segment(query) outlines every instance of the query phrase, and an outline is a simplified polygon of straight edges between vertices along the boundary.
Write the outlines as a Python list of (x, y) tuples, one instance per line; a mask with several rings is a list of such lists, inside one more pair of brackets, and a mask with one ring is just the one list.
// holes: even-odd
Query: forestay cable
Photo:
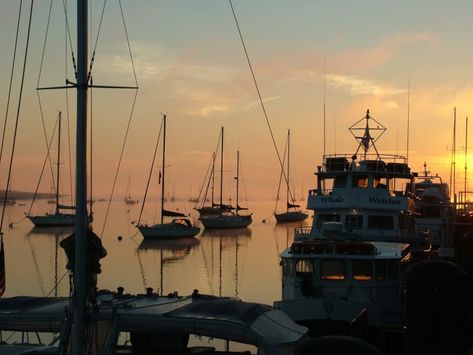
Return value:
[[(262, 97), (250, 59), (240, 28), (235, 12), (233, 7), (232, 0), (229, 0), (229, 2), (238, 32), (243, 48), (252, 77), (257, 93), (263, 112), (266, 121), (271, 137), (282, 171), (284, 177), (287, 184), (289, 184), (286, 173), (284, 172), (283, 163), (278, 149), (275, 140), (274, 136), (264, 103)], [(294, 200), (291, 192), (289, 191), (290, 196), (292, 201)]]
[(0, 222), (0, 235), (2, 234), (3, 228), (4, 217), (5, 217), (6, 204), (8, 197), (9, 188), (11, 179), (13, 162), (16, 144), (17, 133), (18, 129), (20, 113), (22, 99), (23, 93), (24, 82), (26, 71), (27, 62), (32, 19), (33, 7), (34, 1), (32, 0), (30, 10), (28, 25), (27, 36), (25, 50), (22, 72), (18, 103), (15, 124), (12, 146), (9, 165), (8, 172), (7, 182), (5, 191)]

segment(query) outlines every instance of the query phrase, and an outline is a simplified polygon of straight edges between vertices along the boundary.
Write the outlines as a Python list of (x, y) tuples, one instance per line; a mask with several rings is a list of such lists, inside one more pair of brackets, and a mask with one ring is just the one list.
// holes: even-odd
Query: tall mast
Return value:
[[(214, 198), (215, 180), (215, 164), (216, 154), (214, 150), (213, 155), (212, 165), (212, 169), (211, 173), (212, 175), (211, 200), (211, 205), (213, 208), (214, 204)], [(204, 202), (205, 204), (205, 201)]]
[(87, 108), (88, 77), (87, 73), (88, 67), (88, 0), (77, 1), (77, 81), (76, 85), (77, 93), (77, 114), (76, 137), (76, 219), (75, 242), (74, 285), (73, 310), (73, 350), (74, 354), (84, 354), (84, 346), (85, 340), (84, 327), (86, 300), (86, 263), (87, 227), (88, 229), (87, 210)]
[(56, 182), (56, 212), (55, 210), (56, 215), (59, 214), (59, 201), (60, 171), (60, 163), (61, 155), (60, 151), (61, 145), (61, 111), (59, 111), (58, 116), (58, 142), (57, 157), (57, 161)]
[(454, 121), (453, 140), (453, 153), (452, 151), (453, 157), (453, 166), (452, 179), (453, 197), (455, 201), (456, 199), (456, 151), (456, 106), (454, 109)]
[(409, 142), (410, 124), (410, 78), (408, 81), (408, 89), (407, 108), (407, 145), (406, 150), (407, 148), (406, 157), (406, 162), (408, 165), (409, 157)]
[(239, 149), (237, 152), (237, 175), (235, 179), (236, 179), (236, 208), (235, 206), (236, 211), (236, 215), (238, 215), (239, 207)]
[(287, 195), (286, 201), (287, 201), (286, 205), (286, 209), (287, 213), (289, 210), (288, 205), (289, 207), (289, 201), (290, 193), (289, 188), (290, 190), (289, 183), (290, 185), (290, 180), (289, 176), (290, 172), (290, 167), (289, 163), (290, 159), (290, 130), (288, 130), (287, 145), (287, 185), (286, 183), (287, 187), (286, 195)]
[(326, 151), (326, 60), (324, 56), (324, 60), (323, 85), (323, 156), (325, 159)]
[(466, 117), (465, 136), (465, 153), (464, 151), (465, 158), (464, 177), (464, 202), (466, 202), (467, 184), (467, 175), (468, 163), (467, 159), (468, 151), (468, 117)]
[(223, 158), (224, 138), (224, 128), (222, 125), (221, 130), (221, 146), (220, 171), (220, 210), (222, 213), (223, 203)]
[(165, 158), (166, 138), (166, 116), (164, 113), (163, 118), (163, 145), (162, 166), (162, 171), (161, 192), (161, 224), (163, 224), (164, 199), (165, 187)]

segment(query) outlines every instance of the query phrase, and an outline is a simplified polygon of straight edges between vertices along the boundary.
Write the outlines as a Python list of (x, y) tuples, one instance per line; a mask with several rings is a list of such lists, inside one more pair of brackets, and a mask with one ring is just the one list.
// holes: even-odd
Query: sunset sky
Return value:
[[(463, 186), (465, 133), (465, 117), (473, 113), (473, 48), (471, 44), (473, 1), (404, 0), (394, 1), (232, 0), (277, 143), (282, 154), (288, 128), (292, 131), (291, 180), (297, 196), (315, 186), (314, 172), (321, 161), (323, 142), (324, 62), (325, 74), (327, 153), (353, 153), (357, 145), (346, 128), (365, 115), (366, 109), (389, 130), (378, 143), (378, 149), (386, 153), (406, 155), (407, 99), (410, 80), (410, 165), (414, 171), (421, 171), (425, 160), (431, 173), (440, 173), (448, 182), (452, 144), (453, 110), (457, 106), (457, 187)], [(225, 174), (228, 197), (234, 188), (236, 149), (240, 150), (244, 188), (249, 199), (270, 199), (275, 197), (279, 174), (279, 164), (239, 38), (229, 3), (224, 0), (121, 0), (138, 81), (139, 90), (116, 192), (117, 197), (123, 197), (130, 174), (134, 197), (142, 198), (162, 113), (168, 114), (168, 187), (181, 197), (197, 194), (216, 143), (221, 125), (225, 127)], [(13, 171), (13, 190), (34, 190), (46, 151), (36, 90), (50, 2), (42, 0), (34, 3), (32, 31)], [(94, 138), (94, 186), (97, 197), (109, 195), (133, 101), (134, 91), (96, 89), (93, 98)], [(94, 83), (100, 85), (134, 85), (133, 72), (118, 0), (107, 2), (93, 70)], [(69, 51), (66, 64), (66, 38), (63, 1), (54, 0), (41, 78), (39, 86), (63, 85), (66, 77), (75, 80)], [(4, 119), (18, 12), (18, 1), (3, 1), (0, 5), (0, 80), (0, 119)], [(19, 44), (7, 135), (6, 153), (1, 162), (1, 183), (4, 187), (16, 113), (30, 1), (24, 0)], [(66, 93), (57, 91), (40, 92), (47, 134), (51, 136), (58, 109), (67, 118)], [(94, 48), (103, 1), (95, 1), (92, 7), (91, 36)], [(69, 103), (71, 136), (75, 126), (75, 92), (69, 90)], [(68, 0), (68, 14), (75, 48), (75, 3)], [(66, 180), (69, 169), (65, 144), (62, 164)], [(41, 190), (49, 191), (48, 175)]]

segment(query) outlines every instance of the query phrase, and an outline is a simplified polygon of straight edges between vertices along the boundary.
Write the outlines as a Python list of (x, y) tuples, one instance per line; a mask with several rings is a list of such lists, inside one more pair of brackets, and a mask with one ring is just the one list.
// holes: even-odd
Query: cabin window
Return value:
[(394, 228), (393, 221), (393, 217), (391, 216), (369, 216), (368, 219), (368, 228), (375, 229), (392, 229)]
[(316, 224), (317, 229), (321, 229), (324, 222), (340, 222), (340, 215), (334, 214), (319, 214), (321, 215), (317, 215), (317, 219)]
[(341, 176), (336, 176), (335, 179), (334, 184), (334, 188), (345, 188), (347, 185), (347, 176), (345, 175), (339, 175)]
[(373, 179), (373, 187), (376, 189), (385, 189), (388, 187), (388, 183), (387, 178), (380, 176), (375, 176)]
[(353, 275), (353, 279), (359, 281), (368, 281), (372, 279), (373, 275), (372, 264), (370, 260), (353, 260), (352, 263)]
[(379, 280), (393, 279), (397, 279), (399, 274), (399, 265), (397, 261), (395, 260), (377, 260), (375, 264), (376, 266), (376, 279)]
[(287, 259), (283, 258), (282, 261), (283, 275), (288, 276), (294, 276), (294, 272), (295, 270), (294, 265), (294, 261), (291, 259)]
[(361, 215), (346, 215), (345, 218), (345, 223), (348, 230), (357, 229), (361, 229), (363, 225), (363, 216)]
[(346, 270), (344, 261), (340, 260), (322, 260), (320, 263), (320, 275), (321, 279), (326, 280), (333, 280), (337, 281), (341, 280), (345, 280)]
[(363, 188), (367, 188), (368, 186), (368, 176), (362, 175), (353, 175), (352, 178), (352, 186), (354, 187)]
[(297, 260), (295, 267), (296, 275), (297, 276), (301, 277), (306, 275), (313, 274), (314, 269), (313, 267), (312, 260), (310, 259), (299, 259), (301, 260)]

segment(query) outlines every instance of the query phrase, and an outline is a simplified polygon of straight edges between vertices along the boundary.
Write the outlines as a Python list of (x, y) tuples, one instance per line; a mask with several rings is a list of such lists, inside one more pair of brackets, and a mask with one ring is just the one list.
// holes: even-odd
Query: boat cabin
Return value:
[(403, 321), (404, 285), (405, 270), (411, 263), (410, 245), (401, 243), (346, 241), (321, 239), (308, 241), (296, 241), (281, 256), (282, 278), (282, 301), (275, 304), (297, 322), (307, 326), (315, 321), (329, 319), (339, 322), (351, 322), (365, 307), (368, 311), (369, 324), (375, 326), (399, 325)]

